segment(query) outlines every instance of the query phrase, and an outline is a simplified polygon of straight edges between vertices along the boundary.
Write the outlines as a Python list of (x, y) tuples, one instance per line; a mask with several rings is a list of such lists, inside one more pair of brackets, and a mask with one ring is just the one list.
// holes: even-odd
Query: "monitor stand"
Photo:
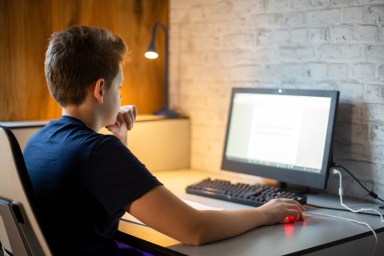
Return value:
[(310, 194), (315, 194), (319, 193), (320, 190), (315, 189), (305, 186), (296, 185), (290, 184), (289, 186), (287, 182), (279, 182), (280, 185), (279, 186), (282, 190), (293, 193), (298, 194), (303, 194), (301, 195)]

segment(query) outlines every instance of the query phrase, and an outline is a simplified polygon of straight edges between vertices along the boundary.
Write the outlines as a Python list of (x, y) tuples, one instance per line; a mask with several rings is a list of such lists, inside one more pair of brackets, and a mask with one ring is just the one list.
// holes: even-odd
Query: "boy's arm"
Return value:
[(199, 245), (220, 240), (238, 235), (259, 226), (280, 223), (288, 216), (295, 216), (297, 220), (303, 220), (304, 216), (304, 208), (294, 200), (284, 199), (273, 200), (266, 204), (257, 208), (228, 211), (224, 210), (220, 211), (210, 210), (200, 211), (191, 207), (178, 198), (163, 186), (158, 186), (153, 189), (124, 209), (149, 226), (185, 244)]

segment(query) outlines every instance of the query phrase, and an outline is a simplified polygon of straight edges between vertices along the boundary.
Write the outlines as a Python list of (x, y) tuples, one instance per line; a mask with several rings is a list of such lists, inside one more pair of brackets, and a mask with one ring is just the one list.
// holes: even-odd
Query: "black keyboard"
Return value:
[(276, 187), (258, 185), (258, 184), (253, 185), (242, 183), (238, 183), (234, 184), (229, 181), (224, 180), (212, 179), (208, 178), (197, 183), (191, 185), (186, 188), (186, 192), (188, 193), (221, 200), (253, 206), (259, 206), (267, 202), (272, 199), (277, 198), (288, 198), (296, 200), (302, 204), (306, 204), (307, 199), (305, 195), (295, 194), (297, 193), (288, 192)]

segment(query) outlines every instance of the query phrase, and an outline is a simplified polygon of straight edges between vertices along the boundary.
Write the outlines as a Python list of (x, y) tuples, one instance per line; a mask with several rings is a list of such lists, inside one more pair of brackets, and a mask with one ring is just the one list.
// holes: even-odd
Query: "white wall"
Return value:
[[(191, 162), (192, 168), (216, 171), (220, 170), (231, 87), (268, 87), (326, 89), (338, 89), (341, 93), (335, 141), (335, 160), (340, 160), (369, 187), (384, 197), (384, 0), (190, 0), (186, 1), (170, 0), (171, 105), (178, 110), (191, 118)], [(352, 179), (346, 179), (346, 194), (363, 197), (367, 194)], [(329, 185), (332, 192), (337, 185), (337, 178), (331, 177)]]

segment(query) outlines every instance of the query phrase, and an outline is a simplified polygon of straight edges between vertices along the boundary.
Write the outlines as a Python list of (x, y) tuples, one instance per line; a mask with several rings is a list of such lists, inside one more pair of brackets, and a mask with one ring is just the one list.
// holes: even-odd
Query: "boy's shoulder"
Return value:
[(67, 116), (63, 116), (56, 120), (50, 121), (46, 126), (41, 129), (35, 134), (31, 138), (29, 142), (34, 144), (65, 145), (67, 148), (72, 147), (80, 149), (83, 148), (93, 148), (102, 143), (118, 143), (118, 139), (113, 136), (106, 135), (100, 134), (87, 127), (82, 121), (73, 117)]

